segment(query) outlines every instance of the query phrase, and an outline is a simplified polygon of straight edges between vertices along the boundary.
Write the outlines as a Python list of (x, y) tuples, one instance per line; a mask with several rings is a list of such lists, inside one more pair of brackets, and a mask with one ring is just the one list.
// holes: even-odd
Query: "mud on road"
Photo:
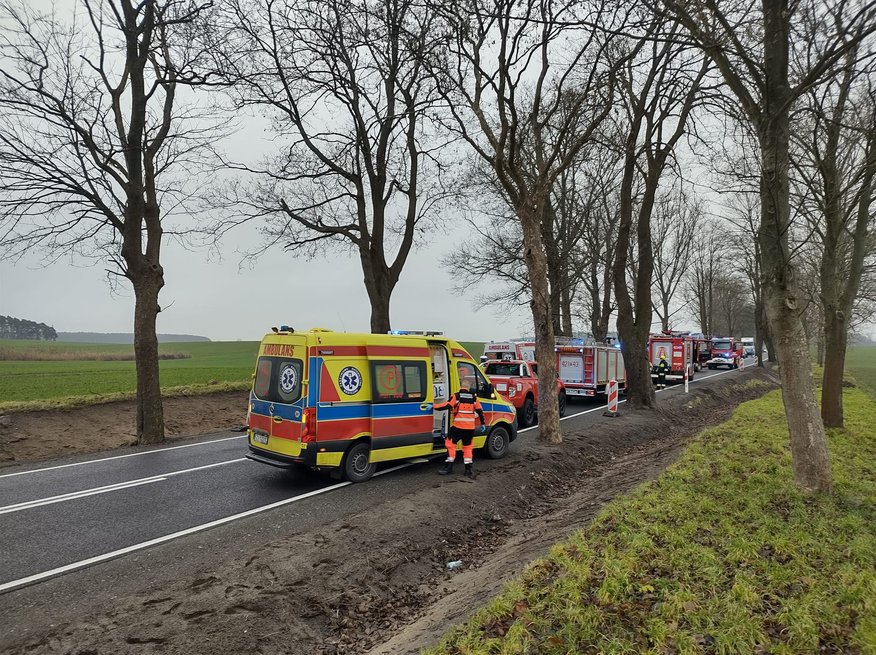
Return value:
[[(724, 420), (740, 402), (759, 396), (778, 383), (768, 371), (752, 370), (692, 387), (690, 394), (677, 393), (661, 397), (659, 412), (622, 410), (621, 419), (602, 419), (597, 425), (575, 431), (564, 422), (565, 440), (561, 446), (516, 442), (510, 456), (483, 469), (473, 481), (460, 476), (437, 477), (415, 493), (382, 502), (358, 514), (294, 536), (270, 540), (244, 558), (213, 559), (205, 551), (201, 569), (160, 587), (109, 600), (78, 615), (68, 612), (64, 624), (27, 626), (29, 635), (24, 642), (0, 644), (6, 653), (59, 653), (98, 654), (188, 653), (387, 654), (415, 653), (438, 640), (448, 627), (463, 620), (533, 559), (545, 553), (549, 546), (585, 524), (607, 501), (656, 476), (673, 462), (686, 442), (704, 427)], [(462, 559), (461, 569), (449, 572), (446, 563)]]

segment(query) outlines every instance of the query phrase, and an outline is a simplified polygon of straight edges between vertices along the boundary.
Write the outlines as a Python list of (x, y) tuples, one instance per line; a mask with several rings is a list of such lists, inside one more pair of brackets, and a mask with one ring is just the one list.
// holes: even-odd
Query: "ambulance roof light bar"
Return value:
[(289, 326), (285, 325), (281, 325), (280, 327), (272, 326), (271, 329), (273, 333), (294, 333), (294, 329)]
[(390, 330), (387, 334), (394, 335), (405, 335), (428, 336), (443, 336), (444, 333), (441, 331), (432, 331), (410, 330)]

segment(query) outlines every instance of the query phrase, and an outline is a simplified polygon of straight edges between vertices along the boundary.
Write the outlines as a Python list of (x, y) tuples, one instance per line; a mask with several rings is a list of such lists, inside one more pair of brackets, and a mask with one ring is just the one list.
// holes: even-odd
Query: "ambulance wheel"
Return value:
[(496, 426), (489, 432), (483, 449), (486, 455), (492, 459), (498, 459), (504, 457), (508, 452), (510, 444), (509, 434), (506, 428), (502, 426)]
[(346, 479), (354, 483), (363, 482), (372, 477), (376, 470), (376, 464), (370, 462), (370, 448), (367, 442), (359, 442), (351, 447), (347, 452), (345, 456), (342, 468)]
[(559, 416), (562, 417), (565, 415), (567, 400), (565, 392), (561, 392), (558, 399), (559, 407)]
[(535, 420), (535, 405), (532, 396), (527, 396), (522, 407), (518, 412), (518, 421), (520, 426), (525, 428), (534, 424)]

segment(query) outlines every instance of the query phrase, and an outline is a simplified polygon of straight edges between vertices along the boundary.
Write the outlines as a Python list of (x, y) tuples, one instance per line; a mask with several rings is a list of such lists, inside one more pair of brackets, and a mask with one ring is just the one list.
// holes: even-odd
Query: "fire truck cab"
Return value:
[(722, 366), (726, 366), (731, 369), (738, 368), (743, 361), (744, 355), (743, 345), (732, 337), (714, 337), (712, 340), (712, 358), (708, 360), (707, 365), (709, 369), (715, 369)]

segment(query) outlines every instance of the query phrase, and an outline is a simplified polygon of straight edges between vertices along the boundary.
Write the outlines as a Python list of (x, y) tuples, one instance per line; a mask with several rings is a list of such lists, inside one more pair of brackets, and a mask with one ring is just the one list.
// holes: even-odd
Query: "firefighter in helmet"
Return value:
[(670, 370), (670, 366), (667, 360), (665, 353), (660, 353), (660, 360), (656, 367), (657, 377), (657, 388), (662, 389), (666, 388), (666, 378), (667, 374)]
[(464, 473), (468, 476), (473, 476), (473, 440), (476, 424), (476, 416), (480, 421), (480, 425), (485, 427), (485, 417), (481, 404), (478, 399), (474, 388), (475, 380), (470, 376), (464, 378), (460, 370), (461, 387), (459, 391), (451, 396), (448, 401), (433, 407), (434, 411), (451, 411), (452, 422), (449, 432), (445, 439), (445, 446), (447, 450), (447, 457), (443, 467), (439, 470), (439, 474), (446, 475), (452, 472), (456, 456), (456, 443), (461, 440), (464, 464)]

